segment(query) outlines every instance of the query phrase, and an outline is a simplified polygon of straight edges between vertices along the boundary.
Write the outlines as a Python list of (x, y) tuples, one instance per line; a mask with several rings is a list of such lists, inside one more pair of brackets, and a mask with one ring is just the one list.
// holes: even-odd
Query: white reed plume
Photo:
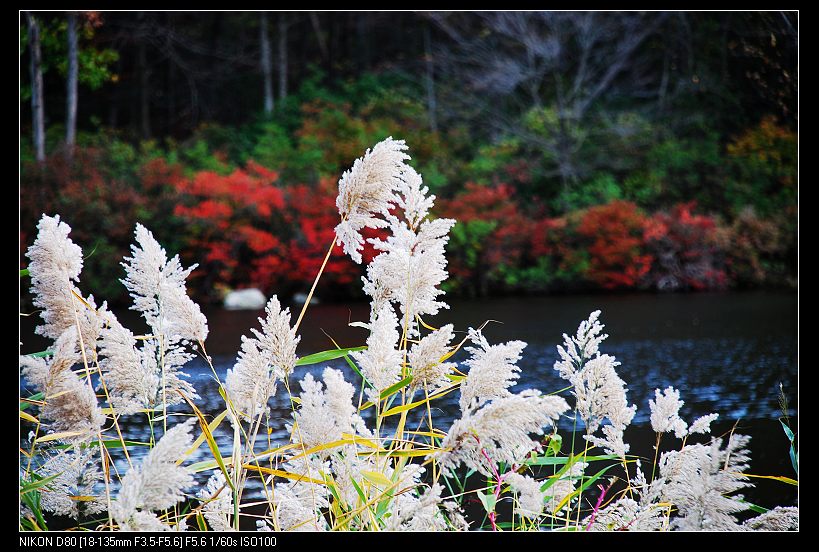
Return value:
[(88, 384), (70, 369), (82, 359), (78, 347), (78, 333), (75, 326), (69, 326), (56, 341), (53, 356), (47, 360), (24, 356), (20, 356), (20, 366), (22, 374), (35, 390), (43, 392), (45, 401), (41, 409), (41, 419), (49, 422), (46, 427), (55, 432), (69, 432), (62, 440), (69, 442), (83, 441), (98, 433), (105, 420), (105, 416), (99, 407), (96, 396)]
[[(34, 306), (41, 308), (40, 315), (44, 323), (35, 329), (35, 333), (57, 340), (69, 326), (78, 326), (87, 354), (91, 356), (102, 322), (92, 295), (84, 299), (76, 286), (83, 266), (82, 251), (68, 236), (71, 230), (70, 226), (61, 220), (59, 214), (52, 217), (43, 215), (37, 225), (38, 233), (34, 243), (28, 249), (26, 254), (30, 260), (28, 268), (30, 275)], [(100, 308), (105, 309), (105, 304)]]
[(368, 398), (374, 402), (378, 402), (380, 393), (401, 379), (402, 353), (397, 349), (399, 340), (398, 321), (393, 307), (387, 303), (377, 312), (372, 312), (369, 327), (371, 332), (367, 340), (367, 349), (351, 353), (361, 370), (363, 376), (373, 387), (366, 390)]
[(760, 515), (745, 521), (742, 526), (750, 530), (763, 531), (799, 531), (799, 511), (798, 507), (777, 507)]
[(681, 439), (687, 435), (688, 429), (687, 423), (679, 416), (679, 411), (684, 403), (680, 398), (679, 391), (670, 386), (662, 392), (658, 389), (655, 389), (655, 401), (649, 400), (649, 404), (651, 413), (650, 419), (652, 427), (656, 433), (664, 433), (673, 431), (676, 437)]
[(276, 393), (276, 382), (286, 377), (294, 368), (297, 360), (296, 349), (300, 339), (290, 325), (290, 313), (289, 308), (282, 309), (278, 298), (274, 295), (268, 302), (265, 309), (266, 315), (265, 319), (258, 318), (263, 330), (251, 329), (255, 337), (242, 336), (242, 343), (239, 357), (232, 369), (228, 370), (226, 381), (226, 388), (236, 409), (247, 419), (252, 419), (266, 411), (268, 400)]
[(433, 207), (436, 196), (429, 194), (429, 190), (427, 186), (423, 185), (423, 180), (420, 174), (415, 171), (411, 166), (406, 165), (403, 178), (399, 184), (399, 193), (397, 196), (397, 205), (403, 212), (404, 217), (409, 227), (414, 230), (429, 214), (430, 209)]
[(274, 516), (281, 531), (323, 531), (327, 530), (327, 524), (320, 512), (321, 508), (327, 507), (328, 503), (325, 497), (320, 492), (318, 487), (311, 489), (310, 484), (298, 483), (294, 484), (289, 483), (277, 483), (274, 490), (273, 505)]
[(192, 485), (194, 480), (189, 469), (177, 464), (192, 444), (191, 429), (195, 419), (189, 419), (170, 428), (145, 458), (140, 466), (133, 466), (124, 477), (116, 501), (112, 506), (112, 515), (123, 530), (164, 530), (168, 528), (151, 512), (169, 508), (184, 499), (183, 490)]
[(530, 452), (540, 448), (540, 442), (530, 439), (530, 434), (543, 435), (545, 427), (553, 425), (560, 415), (569, 408), (565, 400), (555, 396), (543, 396), (536, 390), (525, 390), (518, 394), (493, 400), (475, 412), (467, 415), (453, 423), (441, 445), (445, 452), (436, 453), (443, 469), (450, 467), (455, 468), (461, 463), (488, 476), (493, 474), (484, 455), (484, 451), (492, 462), (505, 462), (509, 464), (521, 464)]
[(108, 322), (100, 334), (99, 345), (100, 367), (104, 375), (111, 405), (121, 414), (130, 414), (145, 408), (153, 408), (161, 398), (160, 393), (160, 376), (155, 355), (148, 354), (149, 348), (139, 348), (135, 337), (132, 332), (123, 326), (112, 313), (108, 313)]
[(617, 500), (600, 509), (592, 521), (591, 516), (585, 518), (582, 522), (582, 527), (588, 527), (589, 531), (661, 531), (665, 522), (666, 509), (655, 505), (645, 505), (628, 496), (623, 496)]
[(399, 305), (403, 320), (407, 321), (409, 336), (418, 335), (416, 316), (435, 315), (443, 308), (450, 308), (446, 303), (437, 299), (445, 292), (437, 288), (448, 276), (446, 269), (445, 246), (449, 239), (448, 232), (456, 222), (451, 219), (424, 220), (416, 231), (394, 216), (386, 216), (391, 233), (386, 240), (374, 237), (369, 240), (380, 254), (374, 258), (368, 266), (363, 289), (372, 299), (372, 309), (378, 311), (387, 300)]
[(518, 510), (524, 517), (535, 518), (543, 513), (545, 495), (540, 489), (542, 484), (533, 478), (514, 472), (510, 472), (504, 476), (504, 482), (509, 484), (517, 496)]
[(598, 320), (602, 311), (598, 310), (591, 313), (588, 319), (580, 323), (575, 336), (570, 337), (563, 333), (564, 346), (558, 346), (558, 350), (561, 360), (555, 363), (554, 369), (558, 371), (563, 379), (569, 380), (576, 371), (580, 370), (585, 362), (598, 354), (599, 350), (599, 344), (609, 336), (600, 333), (604, 327)]
[[(623, 441), (623, 432), (633, 419), (636, 409), (635, 405), (628, 406), (626, 383), (619, 377), (615, 369), (619, 364), (614, 357), (599, 353), (599, 345), (608, 335), (600, 333), (604, 326), (598, 321), (600, 310), (593, 312), (586, 321), (580, 323), (576, 336), (570, 338), (564, 334), (564, 346), (558, 346), (559, 359), (554, 366), (562, 378), (566, 379), (572, 384), (578, 413), (586, 425), (586, 439), (609, 453), (624, 457), (630, 447)], [(603, 436), (599, 437), (594, 435), (606, 418), (610, 423), (602, 427)]]
[(183, 400), (177, 390), (192, 398), (198, 398), (194, 388), (182, 378), (186, 373), (180, 371), (181, 367), (194, 357), (184, 349), (189, 342), (203, 343), (208, 333), (207, 322), (198, 305), (191, 300), (185, 288), (185, 280), (196, 265), (183, 269), (177, 255), (168, 261), (165, 251), (155, 239), (152, 233), (140, 224), (136, 224), (135, 234), (137, 245), (131, 245), (132, 257), (125, 257), (126, 278), (122, 281), (135, 301), (131, 309), (140, 311), (153, 332), (143, 343), (142, 352), (145, 369), (156, 373), (160, 381), (158, 395), (166, 406), (176, 404)]
[(435, 484), (416, 497), (408, 493), (399, 495), (393, 505), (392, 514), (387, 520), (384, 530), (393, 531), (436, 531), (447, 530), (448, 524), (445, 515), (440, 509), (442, 486)]
[(734, 515), (749, 508), (748, 504), (742, 501), (742, 495), (730, 495), (742, 489), (753, 486), (742, 473), (748, 468), (749, 455), (746, 447), (750, 437), (731, 433), (723, 450), (722, 439), (714, 439), (710, 445), (695, 444), (687, 446), (680, 451), (671, 451), (663, 454), (660, 463), (660, 477), (652, 483), (652, 491), (674, 505), (679, 515), (672, 520), (672, 528), (684, 530), (741, 530)]
[(547, 496), (546, 509), (551, 513), (557, 513), (564, 510), (571, 509), (571, 504), (574, 499), (568, 500), (564, 500), (575, 491), (575, 484), (583, 474), (588, 464), (584, 462), (574, 462), (567, 472), (551, 485), (543, 494)]
[(413, 379), (411, 389), (426, 389), (429, 394), (433, 393), (441, 388), (448, 386), (452, 382), (446, 377), (457, 367), (455, 363), (441, 361), (444, 357), (450, 353), (449, 345), (454, 337), (453, 324), (447, 324), (423, 337), (419, 342), (413, 345), (408, 354), (408, 359), (412, 369)]
[(71, 517), (78, 520), (82, 517), (105, 511), (105, 502), (95, 492), (96, 485), (102, 481), (102, 475), (97, 462), (92, 462), (95, 449), (74, 447), (60, 452), (48, 459), (42, 467), (40, 474), (45, 478), (54, 477), (41, 491), (41, 499), (40, 504), (43, 510), (59, 515)]
[[(363, 421), (356, 412), (356, 407), (351, 403), (356, 389), (349, 383), (345, 381), (341, 371), (325, 367), (323, 378), (326, 389), (309, 372), (301, 382), (300, 406), (294, 417), (299, 429), (290, 428), (294, 442), (301, 442), (308, 449), (327, 443), (342, 439), (342, 433), (368, 433)], [(330, 453), (323, 451), (321, 455), (325, 457)]]
[(711, 431), (710, 424), (718, 418), (719, 414), (715, 413), (711, 413), (698, 418), (689, 426), (688, 431), (689, 435), (700, 433), (701, 434), (710, 434)]
[(395, 193), (403, 183), (403, 172), (407, 169), (404, 161), (410, 158), (404, 151), (408, 148), (403, 140), (394, 140), (389, 137), (368, 150), (363, 157), (356, 160), (351, 168), (344, 173), (339, 182), (339, 192), (336, 202), (342, 220), (335, 228), (338, 241), (356, 263), (362, 263), (361, 252), (365, 241), (359, 232), (364, 228), (382, 228), (387, 225), (386, 221), (377, 215), (386, 216), (397, 200)]
[(520, 374), (520, 369), (516, 364), (520, 359), (526, 343), (519, 341), (512, 341), (502, 344), (490, 345), (481, 332), (470, 328), (469, 337), (478, 347), (467, 347), (466, 351), (471, 353), (471, 358), (464, 362), (470, 369), (461, 385), (460, 407), (463, 414), (473, 411), (492, 399), (512, 396), (509, 388), (516, 384)]
[(221, 470), (217, 470), (209, 479), (205, 487), (201, 489), (197, 496), (203, 501), (202, 512), (205, 518), (208, 522), (212, 530), (219, 531), (235, 531), (230, 522), (234, 512), (234, 508), (232, 492)]
[(188, 297), (185, 285), (186, 278), (197, 267), (196, 263), (187, 269), (182, 268), (178, 255), (169, 260), (166, 253), (150, 231), (138, 223), (135, 232), (137, 245), (131, 245), (132, 257), (126, 257), (123, 265), (126, 270), (126, 278), (122, 281), (135, 301), (132, 309), (141, 312), (146, 321), (155, 333), (162, 333), (173, 339), (204, 342), (208, 333), (207, 322), (198, 305)]

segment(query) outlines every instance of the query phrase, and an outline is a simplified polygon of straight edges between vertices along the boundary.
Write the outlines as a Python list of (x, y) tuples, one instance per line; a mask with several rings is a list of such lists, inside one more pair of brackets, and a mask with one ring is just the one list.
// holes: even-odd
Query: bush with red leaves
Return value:
[(652, 256), (643, 252), (643, 234), (647, 220), (645, 215), (634, 203), (618, 200), (607, 204), (593, 207), (586, 210), (577, 228), (577, 232), (588, 255), (588, 266), (586, 272), (586, 278), (606, 289), (627, 288), (638, 286), (651, 268)]
[(451, 200), (439, 200), (437, 214), (458, 220), (452, 230), (447, 255), (452, 287), (460, 288), (473, 295), (486, 295), (490, 290), (502, 284), (502, 276), (506, 270), (517, 266), (523, 257), (533, 221), (524, 215), (514, 200), (514, 190), (506, 184), (495, 186), (483, 186), (473, 183), (467, 183), (464, 191)]
[(717, 223), (713, 217), (693, 213), (697, 202), (692, 202), (677, 204), (668, 212), (659, 212), (647, 221), (644, 235), (646, 246), (656, 260), (648, 279), (651, 285), (662, 290), (695, 289), (720, 289), (729, 285), (724, 266), (724, 256), (718, 245)]

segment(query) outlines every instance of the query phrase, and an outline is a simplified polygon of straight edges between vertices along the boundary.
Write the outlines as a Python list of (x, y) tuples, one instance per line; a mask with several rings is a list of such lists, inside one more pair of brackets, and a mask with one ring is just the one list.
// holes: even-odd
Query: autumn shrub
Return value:
[(285, 206), (283, 191), (275, 185), (278, 174), (250, 161), (246, 166), (223, 176), (211, 171), (200, 171), (190, 178), (179, 178), (174, 183), (182, 198), (173, 213), (187, 222), (188, 230), (189, 248), (201, 251), (202, 258), (196, 259), (202, 268), (200, 273), (204, 280), (199, 283), (203, 290), (212, 290), (216, 284), (231, 287), (257, 286), (268, 292), (284, 272), (286, 252), (282, 237), (286, 228), (282, 214)]
[(695, 214), (696, 202), (677, 204), (668, 212), (658, 212), (647, 221), (645, 228), (645, 239), (646, 247), (654, 259), (652, 270), (647, 278), (651, 285), (662, 290), (699, 289), (720, 289), (726, 287), (728, 280), (725, 270), (724, 255), (719, 245), (716, 219), (710, 216)]
[(558, 203), (565, 206), (571, 211), (608, 203), (621, 199), (623, 195), (620, 186), (612, 175), (607, 173), (601, 173), (586, 181), (574, 186), (568, 187), (562, 190), (558, 197)]
[(732, 284), (741, 287), (776, 285), (795, 286), (795, 280), (790, 274), (787, 255), (790, 248), (795, 246), (793, 236), (783, 216), (772, 218), (761, 218), (752, 207), (745, 207), (731, 224), (717, 229), (716, 239), (725, 256), (726, 273)]
[(178, 251), (184, 244), (179, 231), (178, 221), (173, 217), (172, 210), (176, 200), (176, 192), (168, 182), (176, 172), (162, 161), (154, 161), (143, 164), (138, 150), (127, 147), (121, 141), (113, 141), (106, 147), (92, 147), (78, 148), (70, 161), (60, 152), (48, 157), (42, 165), (26, 163), (21, 172), (20, 214), (21, 230), (20, 240), (22, 248), (30, 245), (35, 236), (25, 233), (44, 211), (72, 212), (72, 218), (83, 226), (76, 232), (89, 246), (85, 260), (86, 266), (94, 269), (91, 283), (114, 302), (125, 296), (115, 282), (121, 275), (120, 267), (107, 261), (113, 256), (124, 255), (127, 251), (130, 235), (129, 228), (139, 220), (152, 224), (171, 251)]
[(733, 177), (725, 186), (727, 198), (731, 206), (738, 212), (750, 204), (761, 216), (770, 216), (796, 203), (797, 197), (797, 162), (798, 146), (796, 133), (780, 124), (772, 117), (765, 117), (757, 126), (746, 130), (727, 145), (726, 150), (734, 172)]
[(581, 246), (588, 253), (588, 264), (584, 275), (588, 280), (606, 289), (627, 288), (638, 286), (651, 268), (653, 258), (643, 250), (643, 234), (647, 220), (646, 215), (633, 203), (625, 201), (614, 201), (607, 204), (589, 208), (584, 212), (577, 228)]
[[(334, 192), (325, 178), (315, 185), (298, 184), (289, 186), (279, 183), (279, 174), (249, 160), (244, 167), (224, 176), (208, 171), (197, 172), (193, 177), (174, 180), (182, 199), (173, 213), (187, 223), (187, 240), (186, 257), (203, 267), (195, 274), (194, 283), (203, 297), (210, 294), (212, 300), (218, 300), (220, 290), (256, 287), (267, 293), (278, 291), (305, 291), (303, 281), (319, 271), (334, 229), (329, 223), (337, 212)], [(320, 290), (343, 295), (347, 285), (360, 278), (361, 272), (336, 246), (329, 258)], [(367, 247), (364, 255), (373, 256), (372, 247)], [(198, 258), (190, 255), (191, 251), (200, 251)]]
[(441, 200), (439, 215), (458, 219), (461, 223), (452, 230), (449, 258), (454, 288), (475, 295), (485, 295), (492, 289), (503, 285), (503, 275), (519, 265), (524, 254), (529, 233), (533, 223), (519, 208), (514, 199), (514, 191), (509, 185), (483, 186), (473, 183), (467, 183), (463, 192), (448, 200)]
[[(287, 251), (286, 275), (292, 288), (304, 292), (308, 291), (305, 283), (320, 270), (328, 245), (334, 237), (333, 223), (339, 214), (335, 203), (337, 191), (336, 184), (332, 179), (324, 178), (315, 186), (301, 184), (285, 187), (286, 208), (283, 216), (291, 231)], [(318, 287), (319, 293), (340, 295), (353, 293), (353, 284), (356, 288), (362, 271), (344, 253), (340, 246), (334, 246), (324, 269), (324, 278)], [(362, 253), (363, 261), (369, 263), (377, 253), (370, 243), (365, 243)], [(384, 234), (379, 230), (367, 229), (363, 233), (366, 239), (376, 238)]]

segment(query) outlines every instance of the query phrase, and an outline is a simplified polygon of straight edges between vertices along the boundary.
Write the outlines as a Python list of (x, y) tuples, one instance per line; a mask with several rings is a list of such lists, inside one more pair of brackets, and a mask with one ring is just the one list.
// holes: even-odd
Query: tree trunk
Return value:
[(72, 155), (76, 139), (77, 110), (78, 96), (78, 48), (77, 25), (77, 14), (74, 12), (69, 12), (67, 16), (67, 50), (68, 54), (67, 81), (66, 124), (66, 134), (65, 138), (66, 148), (66, 154), (69, 159)]
[(324, 34), (321, 28), (320, 21), (316, 12), (312, 11), (309, 14), (310, 20), (318, 43), (322, 58), (325, 63), (328, 63), (329, 55), (328, 47), (326, 41)]
[(283, 12), (280, 15), (278, 22), (278, 73), (279, 95), (280, 101), (286, 98), (287, 94), (288, 64), (287, 39), (287, 33), (288, 25), (287, 14)]
[(42, 66), (38, 21), (33, 15), (27, 12), (28, 28), (28, 34), (30, 49), (30, 73), (32, 92), (32, 119), (33, 137), (36, 159), (41, 164), (45, 159), (44, 114)]
[(138, 68), (140, 88), (140, 128), (143, 139), (148, 139), (151, 134), (150, 124), (149, 83), (149, 75), (147, 63), (146, 47), (144, 43), (141, 43), (138, 48)]
[(268, 114), (272, 113), (274, 106), (273, 86), (272, 77), (272, 64), (270, 43), (268, 33), (268, 16), (266, 12), (260, 13), (260, 34), (261, 56), (261, 68), (263, 73), (264, 97), (264, 112)]
[(431, 44), (431, 33), (428, 25), (425, 25), (423, 34), (424, 44), (424, 53), (426, 69), (425, 80), (427, 99), (427, 103), (429, 123), (431, 132), (437, 133), (437, 102), (435, 92), (434, 73), (434, 69)]

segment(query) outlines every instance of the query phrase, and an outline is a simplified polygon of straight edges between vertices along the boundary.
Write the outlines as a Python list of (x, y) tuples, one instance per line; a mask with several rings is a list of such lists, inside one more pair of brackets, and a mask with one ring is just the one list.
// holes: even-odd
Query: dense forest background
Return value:
[[(369, 147), (388, 136), (407, 140), (414, 164), (437, 199), (436, 214), (459, 219), (449, 244), (450, 292), (474, 295), (606, 289), (682, 290), (796, 286), (797, 236), (798, 15), (794, 12), (457, 12), (22, 12), (20, 22), (21, 187), (20, 192), (21, 269), (40, 214), (60, 214), (73, 228), (72, 236), (86, 254), (83, 285), (109, 302), (123, 300), (121, 258), (126, 255), (136, 221), (147, 225), (171, 253), (180, 253), (184, 263), (200, 263), (191, 281), (200, 299), (218, 300), (226, 289), (252, 286), (283, 295), (307, 290), (334, 235), (336, 183), (340, 175)], [(323, 298), (360, 296), (360, 269), (336, 249), (318, 291)]]

